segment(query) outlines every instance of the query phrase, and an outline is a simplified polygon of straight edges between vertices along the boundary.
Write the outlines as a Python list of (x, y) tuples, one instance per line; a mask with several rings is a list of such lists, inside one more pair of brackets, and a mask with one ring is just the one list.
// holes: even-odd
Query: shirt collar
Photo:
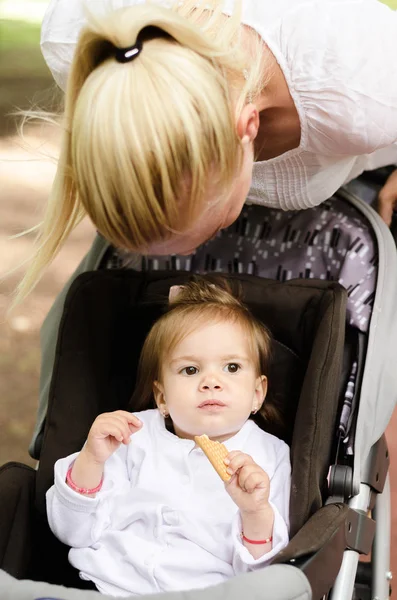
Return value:
[[(165, 423), (165, 419), (156, 408), (155, 424), (156, 428), (163, 437), (165, 439), (174, 444), (178, 444), (182, 447), (192, 450), (195, 446), (194, 440), (181, 438), (167, 430)], [(226, 447), (229, 451), (237, 450), (244, 446), (246, 440), (255, 427), (257, 427), (255, 423), (250, 419), (248, 419), (241, 429), (234, 436), (223, 442)]]

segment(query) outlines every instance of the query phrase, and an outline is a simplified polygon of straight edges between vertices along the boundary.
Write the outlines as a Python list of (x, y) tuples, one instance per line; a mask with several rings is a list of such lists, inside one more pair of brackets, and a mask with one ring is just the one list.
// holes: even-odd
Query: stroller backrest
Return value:
[[(52, 484), (54, 463), (59, 458), (80, 450), (93, 421), (99, 413), (120, 409), (134, 409), (129, 403), (134, 388), (138, 359), (144, 339), (153, 322), (162, 312), (171, 285), (183, 284), (189, 275), (161, 272), (147, 274), (130, 271), (98, 271), (83, 274), (74, 282), (67, 297), (58, 337), (57, 349), (36, 488), (36, 506), (42, 515), (45, 511), (45, 493)], [(246, 275), (230, 276), (231, 283), (242, 287), (244, 300), (255, 315), (268, 326), (274, 337), (273, 363), (269, 375), (271, 397), (280, 409), (283, 419), (283, 428), (267, 425), (260, 414), (255, 417), (259, 425), (290, 443), (293, 467), (291, 509), (291, 535), (321, 506), (329, 463), (339, 399), (339, 389), (344, 342), (346, 291), (338, 283), (309, 280), (294, 280), (283, 283)]]

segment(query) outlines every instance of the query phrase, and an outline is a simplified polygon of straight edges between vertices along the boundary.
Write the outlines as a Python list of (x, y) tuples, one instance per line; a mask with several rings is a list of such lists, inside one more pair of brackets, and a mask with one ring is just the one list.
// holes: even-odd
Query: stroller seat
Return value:
[[(350, 373), (351, 344), (349, 335), (345, 337), (346, 308), (348, 293), (340, 284), (327, 280), (304, 279), (281, 281), (231, 272), (231, 283), (242, 286), (245, 300), (253, 313), (269, 327), (275, 340), (274, 356), (269, 375), (269, 393), (283, 414), (283, 427), (266, 429), (285, 440), (291, 446), (292, 482), (290, 515), (291, 541), (272, 563), (298, 567), (308, 577), (314, 598), (322, 598), (333, 586), (347, 548), (357, 553), (369, 553), (374, 536), (374, 521), (359, 507), (349, 506), (349, 494), (338, 492), (337, 478), (349, 469), (332, 471), (332, 467), (347, 467), (352, 471), (352, 462), (341, 450), (338, 426)], [(88, 272), (79, 276), (70, 287), (64, 306), (59, 332), (38, 471), (13, 463), (0, 469), (0, 521), (11, 523), (7, 531), (0, 531), (0, 566), (13, 576), (81, 588), (83, 584), (67, 561), (68, 550), (50, 533), (45, 516), (45, 493), (52, 484), (54, 463), (59, 458), (81, 449), (93, 420), (101, 412), (121, 409), (135, 410), (129, 403), (134, 385), (139, 352), (146, 334), (153, 322), (160, 314), (170, 286), (182, 284), (189, 277), (188, 273), (169, 271), (135, 271), (114, 269)], [(372, 493), (382, 493), (387, 471), (387, 451), (381, 439), (373, 455), (374, 473), (368, 472)], [(226, 584), (207, 590), (205, 598), (232, 598), (231, 587)], [(259, 426), (266, 427), (259, 412), (255, 419)], [(354, 486), (351, 480), (346, 488), (354, 495)], [(194, 598), (194, 592), (184, 592), (184, 598)], [(171, 600), (177, 597), (171, 593), (163, 595)], [(54, 559), (52, 568), (48, 569), (50, 557)]]
[[(25, 519), (20, 522), (14, 519), (12, 537), (21, 539), (22, 529), (30, 534), (31, 552), (30, 560), (26, 560), (26, 543), (21, 544), (20, 555), (14, 550), (15, 566), (8, 565), (10, 548), (2, 562), (13, 575), (80, 587), (77, 573), (67, 564), (67, 549), (49, 532), (45, 514), (45, 493), (52, 484), (54, 463), (57, 459), (81, 449), (93, 420), (101, 412), (130, 408), (129, 401), (133, 390), (139, 353), (148, 329), (161, 312), (170, 286), (183, 283), (188, 275), (161, 272), (155, 273), (138, 273), (130, 271), (97, 271), (80, 275), (71, 288), (66, 302), (58, 340), (57, 354), (42, 450), (37, 472), (29, 472), (25, 503), (30, 504), (33, 485), (34, 489), (33, 520), (28, 528)], [(322, 506), (327, 496), (327, 477), (334, 441), (334, 430), (340, 403), (340, 381), (343, 355), (346, 291), (338, 283), (300, 280), (281, 283), (257, 277), (233, 275), (230, 282), (243, 286), (245, 300), (254, 314), (269, 326), (275, 339), (274, 356), (269, 376), (269, 393), (282, 412), (284, 428), (269, 431), (285, 439), (291, 446), (293, 468), (291, 510), (291, 534), (292, 538)], [(335, 504), (323, 509), (327, 523), (340, 524), (347, 509), (343, 505)], [(16, 471), (21, 478), (20, 467), (13, 465), (0, 473), (0, 494), (5, 494)], [(287, 547), (279, 561), (296, 560), (295, 551), (290, 554)], [(49, 556), (56, 557), (56, 568), (46, 572)], [(344, 543), (336, 557), (335, 572), (339, 569)], [(259, 412), (255, 419), (260, 427), (265, 425)]]

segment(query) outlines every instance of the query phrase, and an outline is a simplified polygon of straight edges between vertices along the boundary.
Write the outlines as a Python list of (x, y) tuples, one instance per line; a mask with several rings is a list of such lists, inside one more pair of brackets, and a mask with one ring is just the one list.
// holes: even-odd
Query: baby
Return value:
[[(265, 402), (270, 342), (268, 331), (228, 289), (226, 283), (214, 286), (204, 279), (197, 279), (181, 287), (171, 288), (169, 310), (153, 325), (142, 350), (133, 406), (142, 408), (156, 404), (157, 408), (130, 413), (122, 410), (99, 415), (90, 429), (86, 443), (80, 452), (56, 461), (54, 484), (47, 493), (48, 520), (53, 533), (71, 548), (68, 558), (83, 579), (92, 581), (101, 593), (123, 596), (205, 587), (219, 583), (235, 575), (264, 567), (288, 542), (288, 521), (290, 482), (289, 448), (284, 442), (262, 430), (249, 417), (260, 410), (266, 419), (267, 407)], [(193, 438), (204, 434), (225, 445), (229, 453), (224, 460), (230, 479), (224, 483)]]

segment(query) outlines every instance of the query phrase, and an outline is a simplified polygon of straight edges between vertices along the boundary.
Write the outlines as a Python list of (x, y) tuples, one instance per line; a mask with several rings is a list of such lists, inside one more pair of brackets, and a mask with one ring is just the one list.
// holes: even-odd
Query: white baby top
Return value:
[[(255, 163), (248, 201), (286, 210), (312, 207), (327, 199), (342, 185), (366, 171), (397, 162), (397, 14), (377, 0), (242, 0), (243, 11), (242, 22), (256, 30), (273, 53), (283, 72), (300, 119), (301, 138), (299, 147), (272, 159)], [(44, 57), (58, 84), (64, 90), (78, 34), (85, 21), (82, 8), (83, 0), (51, 0), (43, 22), (41, 43)], [(105, 6), (115, 8), (144, 2), (144, 0), (85, 0), (97, 10)], [(230, 13), (234, 0), (226, 0), (224, 13)]]
[(268, 473), (271, 483), (270, 499), (275, 514), (272, 551), (256, 561), (241, 542), (241, 526), (238, 509), (225, 490), (224, 484), (204, 454), (192, 440), (180, 439), (165, 428), (164, 419), (156, 409), (138, 413), (144, 425), (132, 438), (128, 446), (123, 445), (109, 458), (105, 465), (103, 489), (93, 498), (80, 495), (65, 484), (66, 471), (78, 453), (57, 461), (55, 468), (55, 484), (47, 493), (47, 513), (51, 529), (60, 540), (71, 547), (69, 558), (72, 565), (79, 570), (82, 578), (92, 580), (103, 594), (127, 596), (206, 587), (220, 583), (234, 575), (261, 568), (287, 544), (290, 483), (289, 448), (284, 442), (260, 429), (253, 421), (249, 420), (237, 434), (224, 443), (230, 451), (237, 449), (248, 453)]

